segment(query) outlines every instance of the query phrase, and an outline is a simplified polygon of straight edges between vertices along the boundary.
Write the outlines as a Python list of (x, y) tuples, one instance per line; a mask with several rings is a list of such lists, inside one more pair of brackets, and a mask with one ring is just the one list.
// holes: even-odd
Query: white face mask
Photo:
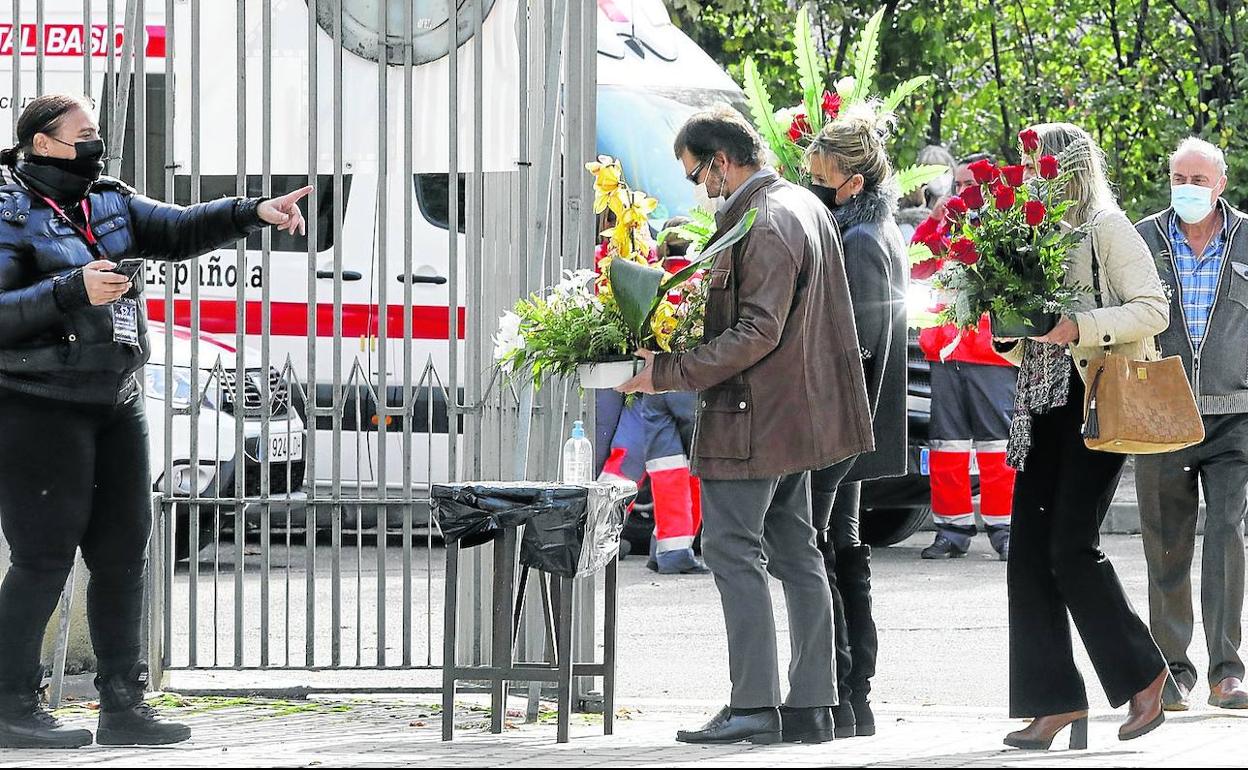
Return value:
[(711, 198), (704, 184), (700, 183), (694, 186), (693, 196), (696, 207), (706, 211), (715, 212), (718, 210), (719, 200)]
[[(705, 181), (695, 185), (694, 199), (698, 207), (716, 213), (722, 210), (727, 199), (726, 188), (726, 178), (721, 178), (718, 186), (717, 195), (712, 197)], [(711, 171), (714, 167), (715, 161), (713, 158), (706, 170), (703, 179), (709, 180)]]
[(1181, 219), (1188, 224), (1196, 224), (1206, 219), (1212, 211), (1214, 206), (1212, 189), (1204, 186), (1192, 184), (1185, 184), (1172, 186), (1172, 207)]

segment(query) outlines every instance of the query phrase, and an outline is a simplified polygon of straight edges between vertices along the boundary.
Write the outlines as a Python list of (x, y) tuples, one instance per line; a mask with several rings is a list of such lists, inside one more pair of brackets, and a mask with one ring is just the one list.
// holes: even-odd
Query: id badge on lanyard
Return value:
[[(137, 300), (123, 297), (110, 306), (112, 316), (113, 338), (115, 343), (140, 348), (139, 323), (139, 306)], [(80, 227), (69, 218), (57, 203), (48, 198), (44, 198), (45, 202), (67, 223), (82, 236), (93, 256), (99, 259), (105, 258), (90, 227), (90, 206), (86, 199), (81, 202), (85, 227)]]
[(111, 305), (113, 328), (113, 335), (115, 343), (128, 345), (135, 348), (140, 348), (139, 327), (139, 306), (136, 300), (122, 297)]

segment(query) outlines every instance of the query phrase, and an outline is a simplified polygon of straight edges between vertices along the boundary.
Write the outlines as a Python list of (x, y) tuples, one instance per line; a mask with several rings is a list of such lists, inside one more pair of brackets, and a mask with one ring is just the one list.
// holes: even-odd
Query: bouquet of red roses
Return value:
[(1000, 167), (985, 159), (969, 166), (976, 184), (946, 203), (951, 222), (949, 258), (936, 276), (934, 285), (945, 293), (947, 302), (939, 321), (970, 329), (976, 328), (984, 312), (990, 315), (994, 337), (1041, 337), (1055, 326), (1059, 315), (1071, 308), (1079, 291), (1064, 284), (1071, 252), (1086, 234), (1086, 227), (1073, 227), (1063, 220), (1066, 212), (1074, 203), (1065, 195), (1071, 176), (1061, 158), (1039, 154), (1040, 140), (1033, 130), (1019, 133), (1024, 152), (1023, 164)]

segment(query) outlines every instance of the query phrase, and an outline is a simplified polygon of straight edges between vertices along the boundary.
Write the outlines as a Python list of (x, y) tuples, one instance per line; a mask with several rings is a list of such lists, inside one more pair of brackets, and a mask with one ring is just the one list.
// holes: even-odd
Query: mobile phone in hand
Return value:
[(131, 258), (129, 259), (123, 259), (111, 272), (125, 276), (129, 281), (134, 281), (142, 268), (144, 260), (140, 258)]

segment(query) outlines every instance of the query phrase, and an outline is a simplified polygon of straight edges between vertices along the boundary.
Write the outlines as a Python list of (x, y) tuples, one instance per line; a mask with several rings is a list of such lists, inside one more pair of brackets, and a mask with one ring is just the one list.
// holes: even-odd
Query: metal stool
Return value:
[(458, 666), (456, 660), (459, 543), (447, 543), (446, 550), (444, 629), (442, 737), (445, 742), (453, 739), (456, 683), (460, 680), (490, 681), (491, 685), (491, 733), (500, 734), (504, 728), (509, 683), (555, 683), (557, 687), (557, 743), (568, 743), (572, 704), (573, 678), (579, 676), (602, 677), (604, 734), (613, 735), (617, 617), (618, 557), (611, 560), (605, 568), (604, 613), (604, 653), (602, 662), (573, 663), (573, 638), (576, 628), (573, 596), (575, 579), (534, 570), (541, 582), (544, 624), (547, 637), (547, 661), (541, 663), (515, 662), (514, 651), (530, 568), (522, 566), (518, 586), (515, 578), (517, 551), (517, 527), (507, 527), (494, 542), (493, 586), (494, 606), (492, 627), (491, 664), (482, 666)]

